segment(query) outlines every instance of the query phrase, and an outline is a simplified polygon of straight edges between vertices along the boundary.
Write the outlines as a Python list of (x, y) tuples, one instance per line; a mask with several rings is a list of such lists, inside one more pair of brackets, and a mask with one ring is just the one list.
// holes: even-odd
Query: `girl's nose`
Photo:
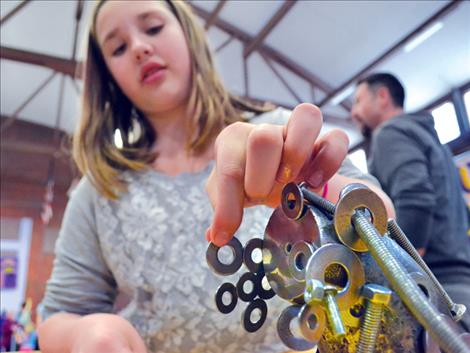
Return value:
[(147, 43), (143, 41), (137, 40), (133, 43), (133, 50), (135, 57), (137, 61), (141, 61), (152, 54), (152, 46)]

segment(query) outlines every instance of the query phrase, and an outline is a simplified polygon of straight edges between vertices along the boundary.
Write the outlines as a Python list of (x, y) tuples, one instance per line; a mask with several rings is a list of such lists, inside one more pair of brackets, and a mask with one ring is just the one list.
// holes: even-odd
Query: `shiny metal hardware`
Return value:
[(346, 333), (335, 297), (338, 292), (336, 287), (328, 285), (324, 287), (325, 295), (325, 301), (327, 317), (332, 331), (336, 339), (343, 337)]
[(375, 346), (381, 322), (382, 315), (384, 307), (388, 305), (391, 299), (392, 293), (389, 289), (375, 284), (366, 284), (362, 289), (362, 296), (366, 299), (367, 303), (366, 310), (360, 333), (360, 337), (357, 349), (357, 353), (373, 353), (375, 350)]
[(299, 326), (301, 333), (305, 339), (316, 345), (318, 344), (325, 330), (326, 324), (326, 319), (325, 312), (320, 305), (312, 305), (304, 304), (298, 314)]
[(439, 346), (447, 352), (468, 352), (469, 348), (465, 343), (446, 322), (436, 319), (439, 313), (429, 302), (417, 285), (409, 276), (401, 264), (389, 250), (381, 239), (381, 235), (364, 214), (360, 211), (354, 214), (352, 218), (354, 226), (363, 242), (364, 242), (389, 282), (416, 319), (422, 324)]
[[(237, 291), (234, 285), (230, 283), (224, 283), (216, 290), (215, 300), (216, 306), (221, 313), (227, 314), (233, 311), (236, 306), (238, 297), (237, 295)], [(230, 301), (227, 305), (223, 301), (223, 297), (226, 292), (230, 295)]]
[(317, 280), (325, 284), (333, 285), (339, 290), (335, 298), (340, 311), (348, 309), (360, 300), (360, 290), (365, 282), (365, 275), (364, 268), (357, 255), (345, 246), (341, 244), (326, 244), (316, 250), (310, 258), (308, 262), (306, 272), (306, 281)]
[[(254, 273), (258, 273), (263, 270), (262, 255), (263, 244), (263, 240), (259, 238), (251, 238), (245, 245), (243, 256), (243, 262), (250, 272)], [(256, 262), (254, 259), (254, 255), (256, 250), (258, 250), (260, 254), (260, 261)]]
[(268, 300), (272, 298), (276, 295), (275, 291), (270, 287), (269, 282), (266, 277), (264, 271), (263, 271), (256, 274), (258, 282), (258, 286), (259, 290), (258, 294), (259, 298), (266, 300)]
[(320, 304), (323, 300), (325, 295), (324, 286), (322, 282), (318, 280), (313, 279), (309, 279), (306, 284), (306, 288), (304, 294), (304, 300), (307, 305), (309, 305)]
[[(255, 273), (249, 272), (245, 272), (239, 279), (236, 285), (237, 292), (238, 296), (242, 301), (249, 302), (253, 301), (259, 293), (259, 281)], [(247, 292), (245, 286), (247, 282), (251, 282), (251, 291)]]
[(266, 276), (270, 285), (277, 295), (284, 299), (293, 303), (303, 304), (303, 297), (305, 285), (305, 280), (300, 281), (292, 277), (289, 262), (289, 255), (296, 243), (301, 242), (313, 243), (319, 236), (319, 231), (314, 218), (311, 212), (307, 212), (305, 216), (296, 221), (287, 217), (281, 208), (277, 208), (273, 213), (270, 218), (265, 231), (263, 243), (263, 264)]
[(304, 203), (304, 199), (303, 194), (300, 187), (295, 183), (289, 183), (283, 188), (281, 198), (281, 205), (285, 215), (289, 218), (294, 220), (298, 220), (303, 216), (305, 212)]
[(288, 261), (290, 272), (293, 278), (301, 282), (305, 282), (305, 273), (308, 261), (316, 249), (314, 245), (304, 241), (299, 241), (293, 245), (291, 250), (288, 256)]
[(346, 188), (336, 206), (334, 216), (334, 224), (336, 232), (340, 241), (351, 249), (358, 252), (364, 252), (369, 251), (367, 247), (358, 235), (353, 226), (352, 217), (355, 213), (357, 209), (363, 209), (370, 213), (371, 222), (381, 236), (387, 232), (387, 216), (386, 209), (383, 202), (376, 193), (365, 187), (360, 188), (360, 186)]
[[(261, 299), (256, 299), (251, 301), (242, 314), (242, 318), (243, 326), (247, 332), (253, 333), (260, 329), (264, 323), (266, 319), (268, 310), (267, 305), (265, 301)], [(252, 321), (252, 315), (255, 311), (257, 309), (260, 313), (259, 317), (256, 321)]]
[[(280, 339), (292, 350), (304, 350), (318, 348), (322, 353), (368, 351), (415, 353), (418, 346), (432, 349), (433, 345), (422, 345), (423, 338), (449, 353), (470, 352), (470, 335), (462, 333), (449, 315), (445, 301), (431, 277), (406, 248), (389, 238), (389, 234), (395, 238), (390, 230), (386, 234), (385, 209), (377, 195), (363, 185), (353, 184), (342, 190), (338, 204), (334, 204), (311, 191), (304, 184), (298, 185), (292, 184), (284, 189), (280, 207), (273, 212), (265, 230), (264, 238), (249, 241), (244, 249), (238, 251), (251, 273), (242, 276), (238, 283), (241, 296), (247, 294), (246, 300), (251, 300), (242, 316), (244, 328), (251, 332), (258, 330), (264, 323), (267, 306), (263, 299), (268, 299), (275, 295), (293, 304), (280, 315), (277, 328)], [(372, 295), (366, 291), (375, 285), (394, 289), (384, 314), (378, 315), (372, 308), (372, 301), (377, 299), (377, 292)], [(242, 289), (246, 276), (257, 283), (259, 299)], [(238, 298), (236, 288), (231, 284), (232, 301), (221, 308), (226, 312)], [(262, 264), (258, 262), (252, 254), (262, 248)], [(229, 291), (227, 285), (225, 291), (218, 290), (220, 301), (225, 292)], [(261, 312), (257, 320), (253, 318), (252, 311)], [(421, 324), (430, 333), (421, 335)], [(212, 249), (212, 256), (217, 260), (217, 253)]]
[(391, 237), (393, 239), (410, 255), (430, 278), (434, 285), (437, 290), (442, 297), (448, 307), (453, 318), (457, 323), (465, 313), (467, 309), (465, 305), (461, 304), (454, 303), (422, 258), (398, 225), (395, 220), (391, 219), (388, 222), (388, 230)]
[(301, 337), (296, 337), (291, 330), (291, 322), (297, 318), (301, 310), (301, 306), (291, 305), (283, 310), (278, 320), (277, 325), (277, 331), (280, 338), (283, 343), (288, 347), (293, 350), (298, 351), (303, 351), (313, 349), (316, 347), (316, 343), (305, 339)]
[(217, 247), (214, 243), (210, 243), (206, 252), (206, 260), (211, 269), (216, 273), (220, 275), (229, 275), (233, 274), (237, 272), (241, 266), (243, 262), (243, 247), (237, 238), (233, 237), (226, 246), (232, 250), (233, 258), (232, 262), (228, 264), (224, 264), (219, 260), (218, 255), (221, 248)]

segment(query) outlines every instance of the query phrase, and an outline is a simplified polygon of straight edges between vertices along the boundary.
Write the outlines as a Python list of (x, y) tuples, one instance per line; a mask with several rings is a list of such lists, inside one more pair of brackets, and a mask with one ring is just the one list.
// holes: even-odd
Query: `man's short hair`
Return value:
[(370, 75), (363, 78), (358, 81), (358, 85), (362, 83), (366, 83), (373, 89), (375, 89), (382, 86), (387, 88), (389, 92), (395, 106), (402, 108), (404, 107), (405, 92), (403, 86), (400, 82), (394, 75), (387, 73), (376, 73)]

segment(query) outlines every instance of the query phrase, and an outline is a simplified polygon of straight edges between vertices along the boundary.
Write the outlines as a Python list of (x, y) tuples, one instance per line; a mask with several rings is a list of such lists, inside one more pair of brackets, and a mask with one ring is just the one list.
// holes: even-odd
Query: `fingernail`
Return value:
[(290, 179), (292, 175), (292, 171), (290, 167), (286, 165), (283, 165), (279, 170), (278, 174), (276, 178), (278, 182), (283, 183), (287, 183)]
[(312, 175), (306, 179), (307, 183), (313, 188), (319, 188), (323, 183), (323, 171), (319, 170), (315, 172)]
[(212, 240), (213, 243), (219, 247), (221, 247), (227, 244), (230, 239), (230, 235), (228, 233), (224, 232), (220, 232), (216, 234)]

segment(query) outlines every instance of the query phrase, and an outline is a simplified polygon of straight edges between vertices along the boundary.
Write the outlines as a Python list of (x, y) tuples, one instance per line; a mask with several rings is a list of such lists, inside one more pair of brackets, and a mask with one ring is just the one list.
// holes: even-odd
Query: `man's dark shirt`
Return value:
[(368, 163), (370, 173), (378, 178), (384, 190), (393, 200), (397, 213), (397, 222), (416, 248), (426, 248), (424, 259), (438, 279), (443, 283), (470, 282), (470, 240), (467, 234), (469, 228), (468, 219), (468, 211), (464, 201), (457, 171), (448, 146), (441, 145), (434, 127), (434, 120), (428, 112), (414, 115), (408, 114), (397, 116), (387, 121), (374, 131)]

